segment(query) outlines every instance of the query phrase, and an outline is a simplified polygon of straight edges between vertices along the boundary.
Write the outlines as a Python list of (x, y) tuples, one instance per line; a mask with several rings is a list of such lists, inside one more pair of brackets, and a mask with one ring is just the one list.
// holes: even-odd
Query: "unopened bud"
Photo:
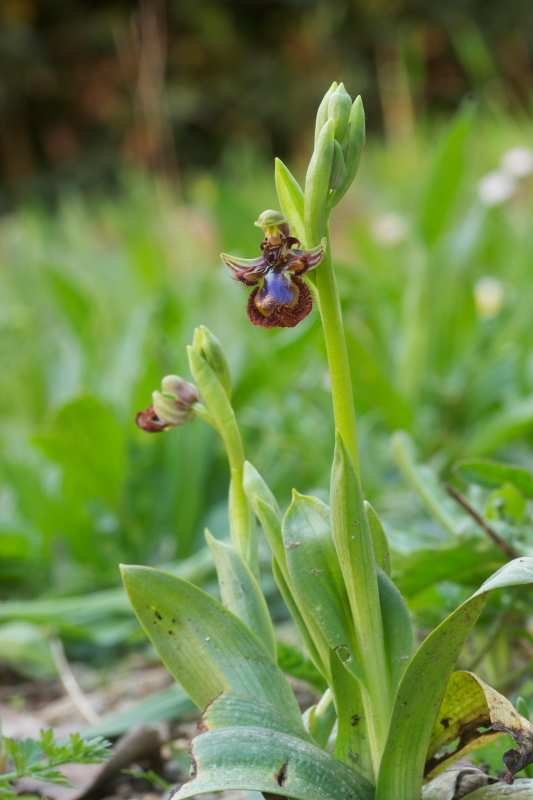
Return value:
[(334, 135), (336, 140), (340, 143), (343, 141), (349, 122), (352, 105), (352, 101), (350, 96), (345, 89), (342, 82), (332, 94), (329, 100), (328, 107), (328, 117), (334, 121)]
[[(223, 387), (228, 397), (231, 398), (232, 389), (231, 374), (227, 361), (220, 342), (205, 326), (201, 326), (195, 329), (193, 343), (193, 347), (206, 361), (215, 373)], [(269, 212), (272, 213), (280, 213), (278, 212)]]
[(333, 93), (337, 90), (338, 86), (336, 82), (334, 82), (323, 98), (318, 109), (316, 117), (315, 134), (315, 146), (323, 127), (328, 120), (328, 111), (329, 101)]
[(196, 387), (178, 376), (172, 375), (165, 377), (162, 382), (162, 392), (157, 391), (153, 392), (153, 404), (144, 412), (138, 412), (136, 419), (137, 426), (148, 432), (159, 432), (164, 431), (171, 427), (175, 427), (183, 425), (194, 419), (195, 414), (192, 406), (200, 400)]
[(338, 189), (342, 184), (344, 180), (346, 172), (346, 166), (341, 146), (335, 138), (331, 172), (329, 184), (329, 189)]

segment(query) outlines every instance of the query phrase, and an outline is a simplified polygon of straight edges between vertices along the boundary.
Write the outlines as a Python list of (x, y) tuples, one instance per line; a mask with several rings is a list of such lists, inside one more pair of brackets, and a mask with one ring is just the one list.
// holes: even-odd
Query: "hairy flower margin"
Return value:
[(249, 297), (247, 312), (252, 323), (267, 329), (278, 327), (294, 327), (310, 313), (313, 303), (310, 288), (300, 276), (313, 269), (321, 262), (326, 248), (326, 238), (314, 249), (304, 250), (295, 248), (301, 242), (291, 235), (290, 220), (277, 211), (269, 210), (261, 214), (255, 225), (263, 229), (265, 237), (261, 245), (262, 255), (255, 259), (242, 259), (226, 254), (221, 254), (222, 261), (234, 272), (233, 278), (248, 286), (256, 287)]

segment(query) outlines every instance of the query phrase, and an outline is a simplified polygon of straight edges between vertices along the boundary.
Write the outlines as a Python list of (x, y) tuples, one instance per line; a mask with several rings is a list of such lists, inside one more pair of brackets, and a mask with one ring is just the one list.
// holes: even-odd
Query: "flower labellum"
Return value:
[(285, 327), (294, 327), (309, 314), (312, 308), (312, 296), (309, 288), (300, 276), (313, 269), (321, 262), (325, 251), (326, 239), (322, 240), (321, 244), (310, 250), (295, 249), (301, 242), (290, 235), (290, 221), (279, 212), (269, 210), (264, 212), (255, 224), (265, 232), (265, 238), (261, 244), (262, 256), (255, 259), (243, 259), (225, 254), (220, 254), (225, 264), (233, 270), (235, 279), (247, 285), (256, 287), (250, 296), (247, 309), (249, 317), (253, 324), (266, 328)]
[(170, 428), (183, 425), (195, 418), (193, 407), (200, 399), (196, 387), (179, 376), (171, 375), (165, 377), (162, 382), (162, 392), (157, 391), (153, 392), (153, 404), (144, 412), (139, 412), (136, 417), (136, 424), (143, 430), (150, 433), (162, 432)]

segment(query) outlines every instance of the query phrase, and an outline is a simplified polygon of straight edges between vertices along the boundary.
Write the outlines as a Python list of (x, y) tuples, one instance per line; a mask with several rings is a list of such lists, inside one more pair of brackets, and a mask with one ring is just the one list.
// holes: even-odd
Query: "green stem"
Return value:
[(229, 462), (231, 477), (229, 503), (230, 532), (233, 545), (247, 562), (256, 577), (258, 573), (257, 535), (254, 516), (243, 487), (243, 481), (245, 457), (241, 436), (232, 406), (222, 385), (210, 366), (194, 348), (188, 347), (191, 370), (203, 396), (205, 404), (195, 404), (194, 411), (215, 428), (223, 440)]
[(355, 412), (350, 369), (340, 301), (331, 255), (329, 232), (329, 224), (326, 223), (327, 248), (322, 261), (316, 272), (316, 283), (329, 365), (335, 424), (342, 436), (359, 476), (360, 468)]

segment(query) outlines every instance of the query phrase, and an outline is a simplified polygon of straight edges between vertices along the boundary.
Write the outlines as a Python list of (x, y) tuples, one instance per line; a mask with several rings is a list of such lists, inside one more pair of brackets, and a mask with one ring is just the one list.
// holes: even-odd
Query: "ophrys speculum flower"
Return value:
[(247, 309), (250, 320), (255, 324), (265, 328), (284, 327), (294, 327), (309, 314), (312, 308), (312, 296), (308, 286), (301, 276), (318, 265), (322, 260), (326, 245), (325, 237), (317, 247), (308, 250), (298, 249), (299, 240), (290, 235), (290, 221), (280, 213), (275, 211), (265, 211), (255, 224), (264, 230), (265, 238), (261, 244), (262, 256), (255, 259), (243, 259), (221, 253), (222, 260), (234, 271), (234, 278), (248, 286), (256, 287), (250, 296)]

